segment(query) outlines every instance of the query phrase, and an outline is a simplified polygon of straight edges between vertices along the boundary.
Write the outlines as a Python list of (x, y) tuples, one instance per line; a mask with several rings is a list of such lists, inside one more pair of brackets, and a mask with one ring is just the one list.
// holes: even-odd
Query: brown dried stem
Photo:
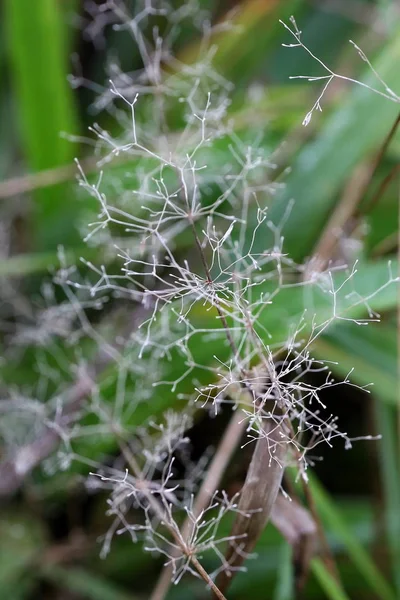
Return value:
[[(377, 168), (381, 162), (395, 134), (400, 123), (400, 112), (372, 161), (361, 165), (356, 169), (344, 191), (342, 198), (335, 208), (313, 252), (314, 259), (310, 264), (310, 269), (321, 271), (333, 255), (340, 235), (347, 224), (347, 236), (351, 233), (357, 223), (361, 213), (360, 204), (365, 197)], [(364, 212), (369, 211), (375, 205), (390, 182), (398, 171), (398, 164), (381, 184), (376, 192), (363, 208)], [(353, 223), (349, 222), (353, 216)], [(310, 273), (308, 269), (306, 276)]]
[[(382, 145), (378, 151), (371, 165), (370, 177), (368, 181), (365, 183), (365, 187), (363, 191), (363, 196), (365, 195), (372, 180), (372, 178), (377, 168), (381, 162), (400, 124), (400, 113), (399, 113), (391, 128), (386, 137)], [(365, 207), (365, 210), (368, 210), (368, 207)]]
[[(76, 176), (77, 172), (76, 162), (65, 165), (40, 171), (36, 173), (15, 177), (0, 183), (0, 199), (4, 199), (43, 188), (73, 180)], [(99, 160), (91, 157), (82, 160), (82, 166), (88, 173), (97, 169)]]

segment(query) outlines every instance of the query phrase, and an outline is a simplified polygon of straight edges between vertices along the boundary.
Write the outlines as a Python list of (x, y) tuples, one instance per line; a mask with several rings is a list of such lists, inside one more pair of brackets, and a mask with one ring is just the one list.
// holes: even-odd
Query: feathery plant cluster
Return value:
[[(97, 215), (81, 227), (87, 244), (100, 246), (114, 259), (107, 268), (82, 259), (83, 265), (70, 267), (60, 251), (61, 267), (43, 294), (43, 305), (32, 328), (24, 326), (13, 338), (14, 352), (32, 343), (45, 347), (51, 343), (52, 365), (45, 350), (38, 366), (40, 383), (28, 395), (11, 389), (13, 408), (1, 424), (18, 475), (30, 470), (57, 440), (58, 450), (44, 463), (49, 473), (70, 468), (73, 463), (91, 471), (89, 487), (109, 489), (108, 511), (113, 521), (104, 539), (102, 555), (108, 554), (114, 534), (129, 533), (133, 541), (142, 540), (144, 549), (164, 555), (175, 583), (188, 571), (203, 578), (219, 598), (225, 597), (213, 581), (240, 568), (251, 548), (245, 540), (250, 533), (234, 528), (229, 536), (220, 526), (227, 515), (247, 521), (263, 511), (263, 506), (248, 506), (242, 498), (221, 489), (222, 471), (215, 477), (216, 453), (192, 463), (187, 432), (203, 410), (213, 417), (223, 411), (231, 413), (230, 450), (249, 444), (259, 448), (264, 475), (272, 491), (268, 502), (273, 506), (286, 468), (293, 465), (305, 484), (319, 444), (341, 439), (347, 449), (353, 441), (320, 399), (325, 389), (351, 383), (350, 375), (338, 383), (333, 379), (328, 362), (313, 358), (313, 343), (338, 321), (353, 321), (355, 328), (380, 319), (372, 303), (396, 278), (388, 267), (387, 280), (377, 289), (359, 290), (356, 265), (333, 264), (323, 271), (309, 263), (297, 265), (285, 251), (283, 230), (292, 205), (288, 204), (284, 218), (278, 224), (269, 220), (269, 207), (280, 200), (279, 153), (266, 153), (262, 131), (255, 131), (253, 140), (238, 133), (230, 118), (231, 83), (213, 69), (214, 35), (230, 23), (212, 26), (206, 13), (198, 10), (195, 0), (175, 8), (164, 2), (143, 1), (141, 10), (134, 16), (120, 0), (109, 0), (95, 8), (89, 3), (92, 18), (85, 31), (100, 46), (105, 26), (130, 36), (140, 52), (143, 69), (126, 74), (115, 59), (108, 64), (109, 81), (105, 87), (87, 81), (78, 73), (69, 78), (75, 87), (86, 86), (97, 94), (91, 110), (117, 122), (121, 135), (115, 139), (102, 125), (93, 125), (88, 143), (93, 144), (100, 171), (95, 181), (78, 162), (80, 189), (92, 198)], [(186, 63), (174, 54), (174, 44), (182, 23), (189, 21), (201, 38), (197, 60)], [(92, 452), (91, 438), (104, 439), (103, 452), (119, 454), (108, 468)], [(205, 571), (200, 561), (205, 552), (212, 550), (220, 562), (212, 574)], [(303, 123), (307, 125), (327, 86), (337, 75), (329, 70), (324, 90)], [(143, 419), (142, 406), (155, 406), (152, 422)], [(60, 388), (57, 369), (68, 374), (69, 384)], [(295, 21), (293, 30), (285, 26), (304, 49)], [(142, 509), (141, 520), (132, 520), (132, 507)], [(62, 290), (65, 301), (56, 303), (53, 295)], [(97, 326), (96, 314), (110, 314)], [(318, 387), (310, 375), (320, 373)], [(389, 89), (384, 95), (398, 101)], [(300, 298), (303, 311), (296, 310)]]

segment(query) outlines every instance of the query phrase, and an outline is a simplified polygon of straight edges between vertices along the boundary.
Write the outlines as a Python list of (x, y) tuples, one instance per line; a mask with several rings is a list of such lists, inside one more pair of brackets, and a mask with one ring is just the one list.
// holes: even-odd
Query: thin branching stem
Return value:
[[(239, 418), (238, 411), (234, 411), (207, 471), (196, 497), (192, 511), (195, 520), (209, 504), (213, 496), (219, 485), (223, 475), (247, 425), (245, 419)], [(165, 597), (171, 584), (172, 572), (172, 567), (168, 565), (164, 567), (156, 586), (153, 591), (150, 600), (163, 600)], [(190, 537), (193, 527), (193, 518), (188, 518), (184, 521), (181, 531), (184, 541)]]
[(179, 547), (183, 554), (187, 556), (201, 577), (213, 592), (218, 600), (226, 600), (226, 598), (212, 580), (191, 549), (187, 545), (183, 536), (179, 534), (175, 528), (170, 524), (168, 515), (166, 514), (162, 505), (148, 489), (146, 480), (144, 478), (139, 465), (134, 457), (127, 444), (119, 437), (119, 446), (124, 457), (136, 478), (142, 482), (141, 491), (149, 503), (154, 513), (169, 532), (174, 539), (175, 542)]

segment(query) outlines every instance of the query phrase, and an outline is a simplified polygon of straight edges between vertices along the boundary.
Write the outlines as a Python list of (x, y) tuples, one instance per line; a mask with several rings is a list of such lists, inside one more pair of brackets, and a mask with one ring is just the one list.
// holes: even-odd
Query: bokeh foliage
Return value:
[[(329, 64), (365, 82), (371, 79), (370, 71), (347, 41), (351, 38), (361, 45), (384, 80), (398, 92), (400, 85), (400, 17), (387, 2), (317, 3), (303, 1), (243, 0), (232, 18), (240, 28), (218, 33), (216, 67), (236, 85), (229, 116), (239, 132), (250, 138), (267, 123), (262, 145), (272, 151), (283, 141), (287, 142), (279, 169), (286, 188), (273, 204), (269, 216), (275, 223), (280, 223), (289, 199), (296, 201), (284, 228), (285, 248), (297, 262), (312, 255), (328, 219), (341, 201), (356, 173), (371, 161), (397, 116), (399, 108), (367, 90), (343, 83), (324, 99), (322, 113), (316, 113), (307, 129), (300, 125), (319, 91), (318, 83), (294, 83), (287, 75), (310, 74), (315, 67), (301, 49), (284, 49), (279, 45), (289, 37), (278, 21), (295, 14), (309, 46)], [(82, 7), (80, 1), (37, 0), (5, 0), (2, 4), (0, 119), (1, 212), (10, 234), (11, 246), (1, 247), (0, 276), (34, 304), (42, 284), (58, 264), (57, 248), (63, 244), (67, 261), (74, 264), (81, 255), (97, 264), (115, 260), (100, 246), (85, 248), (78, 226), (86, 219), (89, 201), (80, 198), (70, 165), (76, 155), (83, 160), (91, 156), (91, 147), (70, 141), (59, 134), (86, 135), (93, 98), (87, 91), (72, 90), (68, 82), (71, 52), (79, 53), (86, 79), (102, 79), (106, 50), (112, 48), (122, 57), (126, 71), (138, 68), (139, 56), (125, 38), (108, 29), (104, 48), (97, 48), (83, 39), (81, 31), (73, 26)], [(396, 326), (397, 291), (393, 288), (377, 298), (374, 308), (382, 313), (383, 324), (351, 329), (342, 323), (317, 341), (313, 350), (316, 356), (337, 362), (336, 375), (345, 377), (354, 366), (353, 382), (363, 385), (374, 382), (371, 396), (354, 389), (326, 399), (338, 411), (346, 429), (357, 435), (383, 433), (382, 441), (357, 444), (352, 451), (326, 450), (310, 484), (340, 570), (344, 591), (338, 587), (318, 558), (313, 561), (305, 598), (377, 598), (393, 600), (400, 594), (400, 479), (397, 428), (398, 412)], [(103, 497), (87, 494), (78, 475), (64, 473), (54, 478), (35, 472), (23, 489), (0, 513), (0, 587), (10, 599), (48, 598), (107, 599), (147, 598), (159, 565), (124, 538), (117, 538), (106, 562), (99, 559), (96, 538), (107, 530)], [(360, 285), (371, 291), (385, 281), (388, 259), (396, 270), (399, 185), (394, 180), (371, 208), (368, 200), (399, 159), (400, 142), (397, 134), (354, 212), (360, 231)], [(240, 574), (232, 586), (229, 598), (289, 600), (294, 598), (290, 550), (270, 525), (257, 546), (258, 558), (249, 562), (248, 574)], [(278, 338), (304, 307), (300, 293), (283, 294), (281, 312), (270, 313), (268, 326)], [(35, 376), (34, 358), (28, 354), (3, 369), (4, 384), (30, 385)], [(133, 417), (140, 423), (174, 403), (173, 396), (163, 394)], [(177, 56), (190, 62), (198, 43), (191, 31), (182, 31)], [(197, 582), (188, 581), (170, 592), (169, 598), (206, 597)], [(223, 165), (226, 147), (208, 148), (213, 166)], [(220, 19), (226, 11), (226, 4), (205, 2)], [(103, 439), (84, 451), (99, 456), (105, 451)], [(112, 388), (112, 374), (106, 373), (103, 386)], [(171, 115), (171, 121), (179, 127), (179, 115)], [(135, 171), (135, 163), (121, 167)], [(104, 127), (114, 127), (104, 116)]]

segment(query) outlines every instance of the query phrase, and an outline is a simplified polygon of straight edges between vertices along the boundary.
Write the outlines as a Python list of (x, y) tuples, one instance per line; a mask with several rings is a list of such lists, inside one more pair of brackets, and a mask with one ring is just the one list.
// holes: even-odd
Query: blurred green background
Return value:
[[(340, 73), (375, 85), (371, 72), (347, 40), (352, 39), (363, 49), (383, 79), (398, 93), (400, 89), (400, 15), (398, 3), (386, 0), (366, 1), (244, 0), (238, 3), (200, 0), (217, 21), (237, 6), (232, 18), (241, 28), (218, 33), (217, 69), (236, 84), (229, 113), (235, 128), (250, 135), (262, 125), (267, 130), (261, 144), (272, 151), (285, 141), (279, 169), (286, 184), (282, 202), (271, 207), (271, 219), (278, 223), (290, 198), (296, 202), (284, 229), (286, 251), (299, 263), (315, 253), (329, 218), (335, 214), (347, 232), (325, 258), (336, 258), (339, 251), (361, 258), (366, 280), (384, 282), (389, 258), (397, 269), (399, 184), (400, 135), (396, 133), (369, 181), (371, 166), (399, 112), (399, 105), (345, 81), (332, 87), (306, 129), (300, 124), (320, 92), (320, 83), (289, 80), (290, 75), (319, 73), (304, 51), (280, 46), (292, 42), (280, 22), (294, 14), (308, 46), (325, 62)], [(87, 220), (88, 204), (77, 192), (75, 156), (92, 166), (92, 148), (85, 143), (73, 142), (67, 136), (87, 136), (87, 128), (95, 119), (112, 132), (113, 122), (104, 115), (93, 114), (94, 94), (84, 88), (72, 89), (68, 77), (78, 63), (86, 80), (104, 81), (106, 55), (111, 51), (119, 56), (126, 72), (141, 67), (139, 55), (128, 39), (106, 26), (103, 37), (92, 42), (83, 30), (89, 16), (82, 0), (3, 0), (1, 4), (0, 59), (0, 209), (1, 213), (0, 252), (2, 349), (7, 350), (8, 338), (14, 331), (18, 304), (22, 315), (37, 305), (40, 290), (58, 264), (57, 248), (62, 245), (71, 264), (82, 256), (98, 264), (114, 260), (101, 244), (90, 248), (83, 243), (80, 225)], [(400, 484), (398, 430), (399, 425), (396, 292), (386, 301), (381, 324), (363, 328), (341, 326), (319, 340), (313, 349), (315, 356), (339, 362), (335, 375), (344, 376), (354, 367), (352, 379), (360, 385), (374, 382), (371, 395), (351, 387), (335, 388), (323, 397), (350, 436), (383, 434), (382, 441), (356, 443), (351, 451), (345, 451), (340, 444), (322, 449), (323, 460), (316, 463), (312, 490), (339, 568), (345, 592), (333, 584), (320, 560), (314, 560), (303, 598), (342, 598), (395, 600), (400, 597)], [(11, 599), (120, 600), (147, 598), (162, 564), (123, 536), (115, 538), (109, 558), (100, 560), (97, 538), (106, 532), (105, 495), (88, 493), (80, 476), (68, 472), (56, 477), (35, 470), (16, 494), (2, 502), (0, 518), (0, 597)], [(289, 600), (293, 597), (289, 548), (270, 525), (257, 548), (258, 558), (248, 562), (248, 573), (237, 576), (228, 595), (231, 599)], [(1, 365), (4, 397), (17, 386), (24, 391), (34, 384), (35, 346)], [(170, 600), (208, 597), (201, 583), (186, 579), (169, 593)], [(199, 423), (190, 434), (198, 453), (218, 439), (224, 419), (199, 436)], [(189, 60), (198, 41), (193, 30), (182, 30), (175, 50), (182, 60)], [(343, 221), (340, 208), (351, 206)], [(362, 177), (369, 184), (362, 190)]]

